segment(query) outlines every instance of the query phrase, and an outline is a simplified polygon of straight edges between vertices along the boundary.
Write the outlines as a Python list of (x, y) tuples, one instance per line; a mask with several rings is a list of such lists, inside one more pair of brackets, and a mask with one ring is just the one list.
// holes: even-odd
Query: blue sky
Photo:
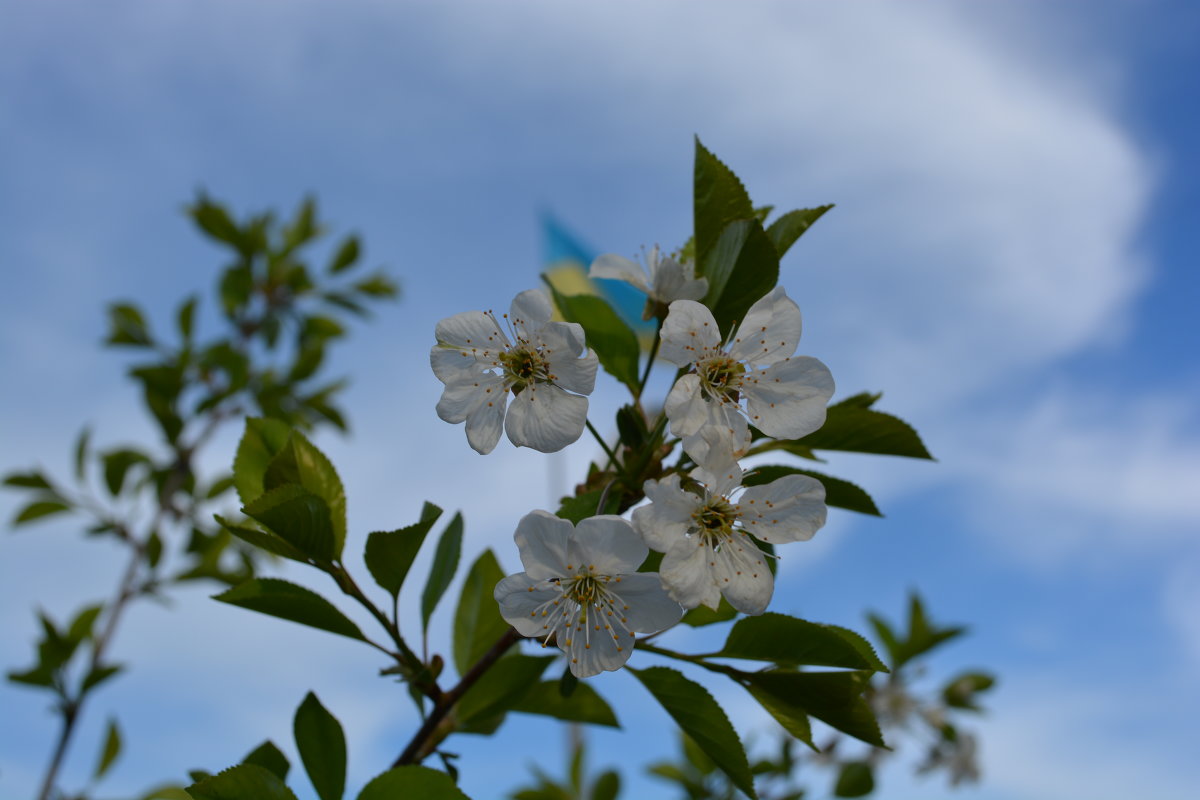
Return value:
[[(539, 210), (549, 208), (598, 248), (629, 255), (654, 242), (673, 247), (690, 233), (691, 135), (698, 135), (741, 174), (755, 199), (785, 207), (839, 204), (785, 259), (782, 281), (806, 315), (802, 351), (829, 363), (842, 394), (883, 389), (885, 407), (915, 423), (940, 461), (936, 465), (845, 456), (830, 469), (870, 488), (889, 517), (884, 522), (836, 514), (815, 540), (786, 552), (774, 608), (860, 628), (864, 609), (896, 615), (910, 586), (921, 589), (938, 619), (968, 622), (974, 631), (933, 666), (986, 665), (1003, 677), (980, 727), (986, 782), (961, 798), (1185, 798), (1200, 780), (1194, 758), (1200, 658), (1200, 465), (1195, 260), (1200, 12), (1185, 2), (844, 4), (760, 3), (350, 3), (30, 3), (0, 2), (0, 270), (0, 363), (6, 376), (0, 439), (3, 469), (40, 464), (62, 474), (77, 428), (91, 422), (104, 445), (148, 436), (118, 356), (100, 351), (104, 301), (131, 296), (165, 322), (177, 297), (211, 287), (221, 255), (193, 234), (179, 209), (201, 185), (242, 210), (290, 206), (311, 190), (335, 227), (362, 232), (370, 261), (391, 266), (406, 295), (339, 351), (354, 436), (321, 440), (343, 473), (359, 548), (366, 531), (408, 523), (424, 498), (465, 510), (470, 553), (489, 545), (515, 569), (511, 532), (522, 513), (548, 504), (548, 459), (505, 444), (483, 459), (432, 412), (440, 388), (426, 365), (435, 320), (469, 308), (500, 307), (537, 280)], [(413, 722), (404, 701), (374, 676), (377, 660), (349, 644), (213, 603), (195, 590), (167, 610), (146, 606), (132, 614), (115, 650), (137, 668), (97, 698), (67, 780), (83, 782), (104, 716), (119, 708), (129, 744), (107, 787), (118, 796), (196, 766), (221, 768), (267, 736), (287, 744), (293, 707), (313, 688), (350, 729), (354, 786), (394, 758)], [(37, 604), (60, 616), (108, 592), (119, 555), (78, 537), (64, 520), (0, 539), (0, 665), (25, 663)], [(547, 723), (513, 722), (498, 739), (462, 741), (466, 790), (483, 799), (525, 777), (513, 763), (559, 764), (560, 733)], [(54, 733), (41, 696), (0, 686), (0, 797), (29, 796)], [(597, 762), (621, 765), (630, 778), (649, 757), (670, 751), (669, 726), (624, 675), (599, 678), (628, 731), (595, 737)], [(881, 798), (942, 797), (941, 783), (913, 781), (897, 767)], [(731, 715), (745, 732), (767, 729), (761, 716), (726, 690)], [(583, 441), (552, 463), (579, 472), (594, 453)], [(226, 465), (237, 438), (232, 429), (214, 443), (208, 468)], [(605, 419), (620, 398), (611, 385), (593, 397), (594, 418)], [(0, 518), (12, 515), (16, 496), (2, 494)]]

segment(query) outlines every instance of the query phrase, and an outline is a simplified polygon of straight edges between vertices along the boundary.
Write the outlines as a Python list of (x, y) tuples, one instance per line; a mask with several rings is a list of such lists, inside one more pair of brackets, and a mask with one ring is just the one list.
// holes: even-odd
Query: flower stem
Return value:
[(646, 385), (659, 348), (662, 321), (658, 320), (654, 337), (651, 346), (643, 373), (639, 383), (635, 399), (640, 400)]
[(617, 465), (617, 458), (614, 452), (605, 441), (589, 420), (584, 419), (586, 426), (600, 445), (608, 457), (611, 465)]

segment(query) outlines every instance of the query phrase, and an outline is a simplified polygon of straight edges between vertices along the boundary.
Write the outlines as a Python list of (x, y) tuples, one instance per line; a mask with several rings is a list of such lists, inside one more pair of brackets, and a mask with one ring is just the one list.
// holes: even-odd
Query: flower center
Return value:
[(535, 347), (520, 346), (512, 349), (504, 350), (498, 357), (505, 374), (513, 388), (514, 394), (518, 393), (529, 384), (539, 382), (546, 382), (550, 380), (548, 363), (545, 358)]
[(746, 367), (736, 360), (727, 356), (716, 356), (696, 364), (702, 390), (715, 399), (737, 402), (739, 390), (742, 384), (742, 377), (746, 371)]
[(739, 513), (724, 497), (715, 497), (700, 507), (691, 515), (695, 524), (693, 531), (702, 537), (706, 543), (715, 549), (732, 537), (734, 524), (740, 517)]

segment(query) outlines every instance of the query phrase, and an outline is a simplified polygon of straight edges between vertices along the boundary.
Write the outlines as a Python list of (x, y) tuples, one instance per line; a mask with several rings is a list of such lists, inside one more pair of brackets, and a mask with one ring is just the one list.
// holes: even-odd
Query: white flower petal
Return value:
[(610, 583), (608, 588), (624, 602), (625, 625), (631, 630), (643, 633), (651, 633), (668, 627), (679, 621), (683, 612), (680, 604), (671, 598), (663, 587), (659, 573), (634, 573), (621, 576), (619, 583)]
[(666, 552), (680, 539), (685, 536), (693, 523), (692, 515), (702, 502), (698, 496), (681, 489), (679, 474), (672, 474), (659, 481), (649, 480), (644, 483), (644, 491), (650, 503), (633, 510), (632, 522), (635, 529), (642, 537), (649, 547), (659, 552)]
[(835, 390), (833, 378), (826, 366), (815, 358), (801, 356), (790, 358), (775, 364), (765, 370), (749, 373), (742, 385), (749, 415), (753, 424), (769, 436), (788, 439), (798, 438), (819, 429), (825, 422), (827, 404)]
[(568, 541), (574, 526), (568, 521), (542, 510), (535, 510), (524, 516), (519, 522), (514, 535), (522, 563), (530, 577), (536, 580), (565, 577), (571, 573), (567, 570), (568, 558)]
[(582, 354), (585, 346), (585, 332), (580, 324), (568, 322), (552, 321), (547, 323), (538, 330), (535, 339), (535, 344), (540, 346), (544, 355), (551, 359), (576, 358)]
[(555, 384), (567, 390), (583, 395), (589, 395), (594, 389), (598, 366), (598, 358), (594, 352), (589, 349), (583, 358), (550, 356), (548, 360), (549, 369)]
[(728, 354), (739, 361), (755, 364), (773, 364), (795, 354), (801, 335), (802, 322), (800, 310), (794, 301), (787, 297), (783, 287), (777, 287), (754, 303), (734, 335), (734, 340)]
[(774, 581), (766, 559), (750, 537), (743, 533), (735, 532), (732, 541), (724, 542), (720, 551), (713, 556), (712, 575), (721, 593), (735, 609), (749, 615), (757, 615), (764, 612), (772, 596)]
[(741, 522), (747, 532), (762, 541), (776, 544), (810, 539), (826, 522), (827, 512), (824, 486), (818, 481), (805, 475), (787, 475), (765, 485), (748, 488), (739, 499), (738, 505), (741, 512)]
[(646, 559), (649, 551), (645, 542), (625, 519), (614, 515), (599, 515), (582, 520), (576, 526), (572, 541), (578, 550), (581, 562), (597, 574), (613, 576), (636, 571)]
[(694, 608), (702, 604), (716, 611), (720, 600), (720, 592), (712, 574), (712, 569), (715, 555), (699, 536), (683, 538), (674, 543), (664, 556), (659, 573), (663, 585), (671, 597), (685, 608)]
[(685, 436), (694, 433), (709, 421), (710, 413), (709, 404), (702, 396), (699, 376), (693, 372), (680, 377), (674, 384), (665, 401), (664, 409), (671, 424), (672, 435)]
[(491, 452), (499, 441), (502, 432), (508, 394), (500, 377), (484, 373), (475, 385), (484, 393), (483, 399), (467, 414), (465, 430), (469, 445), (479, 453), (485, 455)]
[(716, 355), (719, 351), (720, 333), (716, 322), (711, 312), (706, 306), (691, 300), (677, 300), (671, 303), (661, 331), (660, 357), (680, 367), (686, 366), (698, 360)]
[(541, 289), (531, 289), (522, 292), (515, 297), (510, 307), (508, 318), (518, 336), (527, 341), (531, 341), (542, 326), (549, 322), (553, 314), (553, 308), (548, 297)]
[(616, 254), (601, 254), (594, 260), (589, 269), (589, 277), (625, 281), (643, 292), (649, 294), (650, 288), (644, 272), (641, 267), (631, 260)]
[(479, 405), (492, 400), (493, 395), (503, 405), (506, 396), (503, 390), (503, 381), (496, 376), (485, 372), (473, 373), (464, 370), (447, 382), (435, 410), (442, 420), (454, 424), (463, 422)]
[(509, 438), (516, 446), (526, 446), (545, 453), (558, 451), (579, 439), (583, 432), (587, 415), (588, 402), (586, 398), (571, 394), (556, 386), (548, 384), (531, 384), (515, 396), (508, 411), (505, 426)]
[(733, 405), (711, 402), (706, 404), (709, 414), (703, 425), (694, 433), (683, 437), (681, 444), (685, 452), (699, 465), (712, 473), (719, 473), (728, 468), (729, 464), (744, 456), (751, 443), (751, 435), (748, 424), (739, 407)]
[(548, 622), (551, 618), (550, 609), (558, 610), (553, 604), (553, 600), (561, 600), (562, 592), (560, 588), (531, 578), (527, 573), (519, 573), (506, 577), (496, 584), (494, 597), (499, 606), (501, 616), (521, 634), (528, 637), (545, 637), (549, 632)]
[(704, 466), (700, 466), (692, 471), (691, 477), (705, 485), (711, 494), (728, 498), (736, 488), (741, 485), (743, 473), (736, 460), (728, 460), (722, 467), (715, 469)]
[(482, 361), (494, 361), (495, 355), (510, 344), (506, 336), (491, 316), (479, 311), (466, 311), (437, 322), (435, 335), (438, 342), (474, 354), (476, 358)]
[(608, 623), (597, 621), (593, 610), (586, 621), (571, 627), (569, 632), (559, 633), (559, 645), (567, 655), (571, 672), (578, 678), (591, 677), (603, 671), (619, 670), (628, 660), (635, 644), (633, 635), (614, 636), (615, 631)]
[(470, 351), (436, 344), (431, 350), (430, 357), (430, 364), (435, 374), (444, 384), (460, 378), (462, 372), (476, 373), (481, 371), (481, 366)]

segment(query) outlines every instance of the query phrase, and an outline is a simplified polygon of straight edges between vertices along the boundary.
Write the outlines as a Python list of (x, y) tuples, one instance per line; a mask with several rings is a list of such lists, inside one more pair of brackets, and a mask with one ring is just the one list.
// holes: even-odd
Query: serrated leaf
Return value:
[(652, 667), (644, 669), (629, 669), (651, 693), (680, 727), (708, 757), (712, 759), (737, 788), (752, 798), (756, 798), (753, 779), (743, 745), (721, 707), (704, 687), (690, 680), (674, 669), (663, 667)]
[(297, 709), (294, 719), (294, 731), (295, 741), (302, 761), (313, 786), (321, 800), (341, 800), (345, 786), (347, 755), (345, 739), (342, 727), (335, 717), (324, 707), (313, 693), (309, 692)]
[(249, 544), (276, 555), (302, 563), (309, 563), (306, 555), (280, 537), (270, 532), (235, 524), (226, 520), (219, 515), (213, 515), (217, 522), (227, 531), (236, 537)]
[(565, 696), (560, 690), (560, 681), (542, 681), (533, 686), (520, 700), (511, 706), (511, 711), (548, 716), (567, 721), (620, 728), (619, 723), (610, 705), (586, 682), (578, 681), (569, 695)]
[(471, 567), (465, 578), (454, 620), (452, 649), (455, 666), (460, 676), (465, 674), (509, 629), (509, 625), (499, 613), (499, 606), (494, 597), (494, 591), (497, 584), (505, 575), (492, 551), (486, 548)]
[(818, 472), (779, 465), (755, 466), (742, 480), (743, 486), (753, 486), (766, 484), (785, 476), (795, 474), (809, 476), (821, 482), (826, 492), (826, 505), (875, 516), (883, 516), (868, 493), (854, 483)]
[(279, 579), (267, 578), (256, 578), (244, 582), (226, 592), (213, 596), (216, 600), (362, 641), (366, 638), (355, 624), (325, 598), (308, 589)]
[(285, 446), (292, 429), (288, 424), (276, 419), (251, 417), (246, 419), (244, 434), (239, 444), (233, 467), (234, 482), (241, 502), (246, 505), (266, 493), (264, 481), (268, 465), (275, 456)]
[(776, 219), (767, 229), (767, 233), (781, 259), (799, 237), (805, 233), (809, 227), (834, 206), (830, 204), (808, 209), (800, 209), (789, 212)]
[(93, 773), (93, 780), (98, 780), (104, 776), (120, 754), (122, 743), (120, 732), (115, 719), (110, 718), (107, 725), (104, 741), (96, 767)]
[(758, 220), (735, 220), (726, 226), (709, 255), (704, 271), (709, 283), (709, 291), (703, 302), (710, 308), (723, 336), (728, 335), (735, 323), (743, 319), (751, 306), (773, 288), (778, 281), (779, 269), (778, 255)]
[(358, 796), (356, 800), (398, 800), (402, 798), (411, 798), (411, 800), (471, 800), (456, 785), (449, 775), (432, 769), (420, 766), (405, 766), (392, 769), (378, 776), (369, 782)]
[(11, 525), (16, 526), (48, 516), (70, 510), (70, 506), (62, 502), (46, 500), (41, 500), (30, 503), (20, 510), (14, 519)]
[(553, 656), (529, 656), (521, 654), (510, 654), (501, 658), (465, 693), (458, 706), (456, 714), (466, 732), (478, 732), (471, 729), (471, 723), (487, 720), (510, 709), (523, 698), (526, 693), (531, 691), (554, 658)]
[(439, 601), (452, 580), (460, 558), (463, 529), (462, 513), (457, 513), (444, 530), (438, 542), (430, 572), (422, 596), (422, 628), (427, 629), (429, 620)]
[(843, 763), (834, 790), (834, 797), (861, 797), (869, 794), (875, 789), (875, 782), (871, 765), (865, 761)]
[(414, 560), (429, 531), (442, 514), (442, 509), (428, 502), (423, 507), (420, 521), (399, 530), (383, 532), (374, 532), (369, 535), (364, 553), (364, 560), (376, 583), (394, 596), (398, 595)]
[[(597, 515), (599, 502), (603, 494), (603, 489), (598, 489), (575, 496), (566, 496), (560, 499), (560, 506), (556, 513), (558, 517), (566, 519), (576, 524), (586, 518)], [(602, 513), (616, 513), (620, 500), (620, 492), (610, 491)]]
[(340, 557), (346, 535), (346, 499), (343, 484), (329, 459), (300, 432), (293, 429), (284, 444), (267, 465), (263, 478), (263, 486), (268, 491), (288, 484), (297, 484), (323, 500), (328, 507), (333, 528), (334, 557)]
[(778, 703), (794, 705), (834, 728), (874, 746), (885, 747), (875, 716), (862, 695), (873, 673), (864, 671), (832, 672), (798, 672), (783, 670), (743, 673), (743, 679), (750, 690), (771, 695)]
[(638, 368), (640, 353), (640, 345), (636, 335), (603, 298), (592, 295), (563, 295), (546, 280), (558, 310), (568, 322), (579, 323), (585, 330), (587, 346), (596, 352), (600, 364), (608, 373), (622, 382), (635, 394), (639, 384)]
[(754, 219), (754, 209), (746, 190), (736, 175), (712, 153), (706, 149), (697, 137), (695, 141), (694, 186), (694, 220), (695, 252), (698, 277), (708, 276), (702, 271), (709, 262), (709, 257), (722, 233), (731, 221)]
[(822, 428), (796, 441), (801, 445), (814, 450), (831, 450), (857, 452), (925, 459), (933, 459), (915, 430), (907, 423), (894, 416), (855, 404), (838, 403), (828, 408), (826, 420)]
[(258, 765), (242, 764), (223, 771), (217, 775), (205, 778), (186, 788), (186, 792), (195, 800), (296, 800), (295, 796), (277, 776), (267, 769)]
[(286, 757), (271, 740), (266, 740), (243, 758), (242, 763), (256, 765), (267, 769), (275, 775), (282, 781), (286, 779), (291, 765)]
[(330, 509), (325, 500), (297, 484), (286, 484), (269, 491), (242, 509), (244, 513), (269, 529), (288, 544), (305, 556), (321, 563), (331, 562), (340, 555), (340, 551)]
[(811, 724), (805, 710), (794, 702), (791, 697), (774, 693), (770, 689), (751, 681), (746, 686), (747, 690), (759, 703), (790, 735), (803, 742), (815, 751), (817, 750), (812, 737)]
[(776, 613), (769, 612), (762, 615), (742, 618), (733, 626), (720, 653), (722, 657), (769, 661), (784, 666), (810, 665), (875, 670), (884, 667), (878, 660), (866, 657), (861, 651), (861, 644), (850, 642), (843, 630)]

